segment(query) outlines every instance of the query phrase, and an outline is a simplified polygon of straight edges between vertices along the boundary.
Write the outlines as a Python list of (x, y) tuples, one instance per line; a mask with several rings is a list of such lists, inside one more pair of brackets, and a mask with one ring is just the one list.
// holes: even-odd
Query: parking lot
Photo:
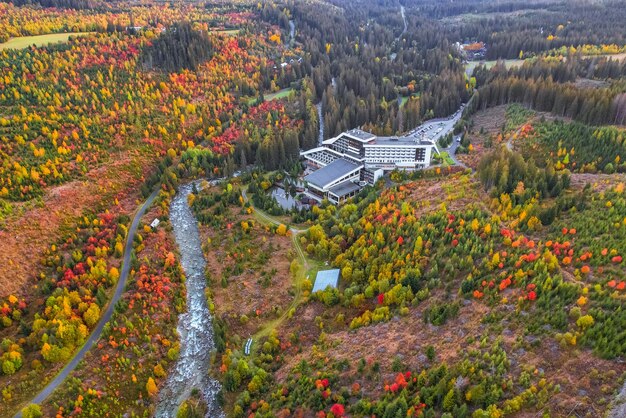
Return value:
[(455, 125), (461, 118), (464, 107), (463, 104), (455, 113), (447, 118), (428, 121), (411, 131), (405, 136), (417, 138), (436, 142), (442, 137), (446, 135), (452, 131)]

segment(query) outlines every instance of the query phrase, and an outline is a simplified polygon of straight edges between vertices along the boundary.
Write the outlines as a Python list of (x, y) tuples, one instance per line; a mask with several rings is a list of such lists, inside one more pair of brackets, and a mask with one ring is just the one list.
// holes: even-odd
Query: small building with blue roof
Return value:
[(340, 269), (331, 269), (327, 270), (318, 271), (312, 291), (313, 293), (318, 291), (322, 291), (329, 287), (333, 288), (337, 288), (340, 274)]

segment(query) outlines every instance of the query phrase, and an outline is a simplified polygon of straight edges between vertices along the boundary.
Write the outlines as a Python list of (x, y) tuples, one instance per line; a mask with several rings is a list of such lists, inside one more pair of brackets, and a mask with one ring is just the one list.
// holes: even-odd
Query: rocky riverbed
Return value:
[(160, 418), (174, 418), (179, 405), (190, 396), (193, 389), (197, 389), (209, 408), (206, 417), (217, 418), (225, 416), (217, 401), (217, 396), (221, 388), (219, 382), (209, 376), (211, 354), (215, 348), (212, 319), (205, 296), (205, 270), (206, 264), (201, 247), (201, 241), (196, 219), (187, 202), (188, 195), (192, 192), (194, 183), (188, 183), (180, 187), (170, 206), (170, 219), (181, 257), (181, 263), (186, 275), (187, 303), (187, 312), (180, 315), (177, 329), (180, 336), (180, 354), (165, 383), (159, 394), (159, 400), (155, 417)]

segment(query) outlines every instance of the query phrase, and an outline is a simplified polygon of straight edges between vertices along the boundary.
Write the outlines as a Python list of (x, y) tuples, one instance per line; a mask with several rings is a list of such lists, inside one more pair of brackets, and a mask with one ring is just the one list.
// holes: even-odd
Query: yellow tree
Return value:
[(150, 397), (151, 396), (152, 397), (156, 395), (158, 391), (158, 389), (154, 380), (151, 376), (147, 381), (146, 386), (146, 390)]

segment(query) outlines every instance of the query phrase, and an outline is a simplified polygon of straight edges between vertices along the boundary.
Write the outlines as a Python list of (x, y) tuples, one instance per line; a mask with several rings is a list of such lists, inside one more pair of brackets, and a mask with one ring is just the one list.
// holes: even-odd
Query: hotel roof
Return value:
[(375, 135), (371, 133), (364, 131), (360, 129), (353, 129), (345, 132), (343, 133), (363, 141), (369, 140), (375, 137)]
[(368, 144), (364, 144), (364, 146), (373, 145), (419, 145), (419, 142), (413, 138), (407, 137), (399, 137), (395, 136), (385, 137), (381, 137), (379, 136), (373, 141)]
[(359, 185), (351, 181), (345, 181), (329, 189), (329, 192), (339, 197), (342, 197), (349, 194), (362, 188)]
[(322, 189), (344, 176), (349, 174), (354, 171), (362, 167), (342, 158), (340, 158), (304, 177), (305, 181)]

